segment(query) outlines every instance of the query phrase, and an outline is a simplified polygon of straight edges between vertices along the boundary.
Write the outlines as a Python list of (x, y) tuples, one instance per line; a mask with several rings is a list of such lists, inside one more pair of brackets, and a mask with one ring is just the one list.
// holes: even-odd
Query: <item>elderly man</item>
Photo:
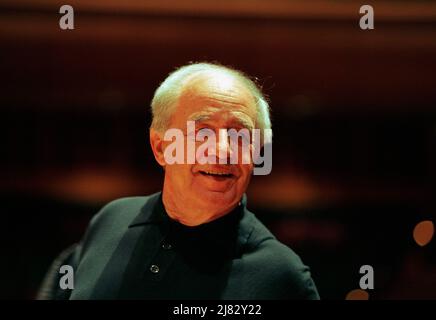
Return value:
[[(75, 272), (74, 289), (58, 291), (56, 298), (85, 299), (319, 299), (318, 294), (308, 268), (292, 250), (279, 242), (253, 214), (247, 210), (245, 193), (254, 168), (253, 161), (243, 161), (243, 151), (233, 148), (222, 129), (266, 130), (271, 128), (268, 104), (256, 84), (241, 72), (216, 64), (198, 63), (181, 67), (167, 77), (156, 91), (152, 103), (153, 118), (150, 133), (150, 143), (155, 159), (165, 172), (163, 191), (154, 195), (119, 199), (108, 204), (93, 218), (82, 242), (62, 261), (72, 266)], [(197, 148), (199, 134), (207, 128), (209, 141), (215, 133), (219, 138), (213, 148), (207, 148), (202, 155), (197, 153), (194, 161), (188, 161), (187, 145), (190, 140)], [(178, 162), (168, 161), (172, 152), (166, 152), (174, 140), (168, 138), (167, 131), (177, 129), (185, 137)], [(248, 136), (250, 151), (260, 147)], [(195, 124), (194, 134), (188, 132), (187, 125), (192, 120)], [(236, 154), (238, 162), (227, 160)], [(209, 161), (199, 161), (205, 157)]]

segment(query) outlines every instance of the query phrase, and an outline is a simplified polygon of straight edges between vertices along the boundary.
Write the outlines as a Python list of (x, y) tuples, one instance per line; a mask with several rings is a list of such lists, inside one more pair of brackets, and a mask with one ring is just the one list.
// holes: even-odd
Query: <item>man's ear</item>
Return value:
[(166, 164), (164, 156), (163, 141), (161, 134), (157, 131), (151, 127), (150, 132), (150, 144), (155, 158), (158, 163), (164, 168)]

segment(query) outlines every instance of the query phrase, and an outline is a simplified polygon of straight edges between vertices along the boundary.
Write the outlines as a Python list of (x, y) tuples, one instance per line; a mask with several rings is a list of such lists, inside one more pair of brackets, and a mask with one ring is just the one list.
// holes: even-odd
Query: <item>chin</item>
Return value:
[(198, 198), (201, 202), (203, 206), (209, 208), (213, 210), (213, 208), (222, 209), (233, 206), (234, 204), (239, 202), (239, 201), (242, 196), (238, 196), (238, 194), (235, 190), (230, 190), (226, 191), (222, 192), (223, 191), (203, 190), (199, 190)]

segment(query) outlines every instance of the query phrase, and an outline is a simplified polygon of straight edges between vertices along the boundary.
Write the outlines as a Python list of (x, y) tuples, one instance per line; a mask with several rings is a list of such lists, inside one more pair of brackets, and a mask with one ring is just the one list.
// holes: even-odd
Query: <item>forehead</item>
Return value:
[(222, 115), (229, 119), (238, 115), (248, 117), (254, 122), (256, 115), (256, 107), (254, 98), (251, 93), (241, 81), (233, 76), (224, 74), (206, 75), (195, 77), (186, 84), (178, 101), (178, 104), (173, 117), (180, 121), (190, 120), (194, 115), (207, 114), (209, 118), (216, 118)]

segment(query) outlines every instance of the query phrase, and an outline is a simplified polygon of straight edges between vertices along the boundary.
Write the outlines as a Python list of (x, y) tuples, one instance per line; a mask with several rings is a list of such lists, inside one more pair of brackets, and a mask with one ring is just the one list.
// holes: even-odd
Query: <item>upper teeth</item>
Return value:
[(204, 171), (204, 172), (208, 174), (221, 175), (228, 175), (229, 173), (218, 172)]

